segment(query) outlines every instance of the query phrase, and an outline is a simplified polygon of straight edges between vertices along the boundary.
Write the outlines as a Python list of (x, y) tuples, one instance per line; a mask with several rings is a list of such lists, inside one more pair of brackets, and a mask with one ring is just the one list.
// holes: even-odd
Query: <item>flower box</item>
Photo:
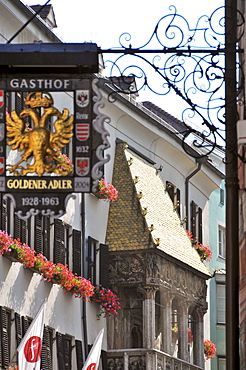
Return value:
[(18, 259), (17, 252), (13, 250), (9, 251), (7, 251), (2, 255), (8, 259), (12, 262), (19, 262)]
[(98, 182), (98, 192), (94, 194), (100, 199), (102, 199), (109, 202), (113, 202), (117, 200), (118, 198), (118, 192), (115, 187), (104, 179), (100, 179)]
[(0, 230), (0, 254), (13, 261), (22, 263), (24, 267), (36, 273), (40, 274), (43, 278), (43, 280), (50, 281), (61, 286), (65, 291), (70, 292), (76, 297), (86, 300), (92, 299), (94, 301), (99, 302), (103, 311), (105, 316), (112, 315), (116, 315), (118, 310), (120, 309), (119, 298), (113, 293), (109, 289), (94, 287), (91, 282), (83, 277), (78, 276), (68, 269), (67, 266), (60, 263), (54, 263), (41, 254), (37, 254), (35, 250), (31, 248), (26, 244), (22, 244), (17, 238), (13, 240), (6, 232)]

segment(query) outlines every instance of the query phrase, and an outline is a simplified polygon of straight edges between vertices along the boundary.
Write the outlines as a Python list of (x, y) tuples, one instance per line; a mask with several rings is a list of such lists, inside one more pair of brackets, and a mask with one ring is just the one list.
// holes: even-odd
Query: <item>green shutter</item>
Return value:
[(22, 339), (22, 334), (21, 319), (20, 315), (17, 313), (15, 313), (15, 326), (16, 340), (16, 344), (17, 344), (16, 346), (17, 348), (20, 343)]
[[(52, 370), (52, 334), (51, 330), (47, 327), (45, 326), (44, 328), (42, 346), (42, 355), (41, 366), (42, 370)], [(51, 341), (50, 339), (51, 337)]]
[(83, 365), (83, 357), (82, 342), (79, 340), (75, 340), (76, 352), (77, 369), (82, 369)]
[(108, 245), (102, 244), (100, 244), (100, 284), (104, 287), (108, 288), (109, 284), (109, 254)]
[(56, 335), (57, 352), (58, 364), (58, 369), (61, 370), (65, 370), (64, 354), (63, 339), (63, 335), (61, 333), (57, 332)]
[(10, 361), (10, 334), (8, 318), (8, 314), (5, 308), (1, 307), (0, 309), (1, 323), (1, 335), (2, 355), (2, 363), (3, 367), (7, 367)]
[(64, 226), (62, 220), (56, 219), (55, 218), (54, 227), (54, 262), (57, 263), (61, 263), (65, 265), (66, 259), (66, 253), (64, 243), (64, 237), (65, 239), (64, 230)]
[(73, 268), (73, 272), (80, 276), (82, 275), (82, 262), (81, 260), (82, 256), (82, 252), (81, 247), (82, 249), (81, 242), (81, 231), (73, 229)]
[(34, 248), (37, 253), (43, 253), (43, 238), (42, 221), (42, 216), (43, 215), (39, 214), (35, 216), (35, 223), (34, 244)]

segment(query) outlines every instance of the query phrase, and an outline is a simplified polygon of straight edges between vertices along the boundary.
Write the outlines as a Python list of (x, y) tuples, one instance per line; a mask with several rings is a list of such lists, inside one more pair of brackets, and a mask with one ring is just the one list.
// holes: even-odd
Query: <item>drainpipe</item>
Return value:
[(185, 219), (186, 217), (186, 221), (185, 223), (187, 231), (189, 227), (189, 181), (194, 175), (200, 171), (202, 163), (202, 161), (199, 161), (199, 159), (196, 160), (197, 166), (197, 167), (191, 174), (186, 177), (185, 182), (185, 200), (186, 214)]
[[(85, 240), (85, 193), (81, 193), (81, 228), (82, 248), (82, 265), (83, 271), (85, 274), (86, 269), (86, 265)], [(83, 312), (82, 317), (83, 327), (84, 343), (84, 347), (85, 359), (87, 358), (88, 354), (88, 344), (87, 325), (87, 318), (86, 303), (83, 299), (82, 302), (82, 306)]]

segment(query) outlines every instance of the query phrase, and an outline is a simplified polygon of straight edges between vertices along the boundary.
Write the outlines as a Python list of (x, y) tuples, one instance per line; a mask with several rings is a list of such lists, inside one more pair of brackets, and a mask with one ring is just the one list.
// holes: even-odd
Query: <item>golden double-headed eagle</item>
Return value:
[[(14, 110), (6, 116), (6, 126), (7, 132), (6, 136), (11, 139), (7, 143), (13, 150), (24, 151), (19, 161), (13, 165), (7, 164), (8, 171), (16, 175), (25, 175), (28, 173), (36, 173), (39, 177), (46, 173), (52, 173), (68, 175), (71, 170), (71, 165), (68, 164), (61, 155), (61, 148), (68, 144), (73, 134), (73, 115), (69, 115), (68, 109), (63, 109), (62, 114), (53, 106), (53, 98), (48, 92), (32, 92), (25, 98), (25, 105), (29, 107), (22, 110), (19, 116)], [(58, 117), (54, 123), (54, 133), (47, 128), (47, 120), (53, 116)], [(23, 119), (26, 117), (30, 117), (32, 121), (32, 125), (28, 129)], [(29, 160), (32, 161), (25, 167), (21, 166), (20, 164)], [(41, 108), (43, 108), (43, 113), (41, 116)]]

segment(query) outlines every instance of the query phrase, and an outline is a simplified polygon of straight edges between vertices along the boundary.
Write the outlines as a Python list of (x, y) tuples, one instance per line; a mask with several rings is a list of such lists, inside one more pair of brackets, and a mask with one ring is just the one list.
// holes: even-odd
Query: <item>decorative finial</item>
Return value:
[(133, 162), (133, 158), (131, 156), (130, 159), (128, 161), (128, 166), (131, 166)]
[(143, 217), (144, 215), (145, 217), (148, 212), (147, 206), (146, 208), (145, 206), (142, 210)]
[(154, 225), (152, 223), (149, 228), (149, 230), (151, 233), (154, 229)]
[(143, 196), (142, 191), (139, 191), (137, 194), (137, 198), (140, 200)]

